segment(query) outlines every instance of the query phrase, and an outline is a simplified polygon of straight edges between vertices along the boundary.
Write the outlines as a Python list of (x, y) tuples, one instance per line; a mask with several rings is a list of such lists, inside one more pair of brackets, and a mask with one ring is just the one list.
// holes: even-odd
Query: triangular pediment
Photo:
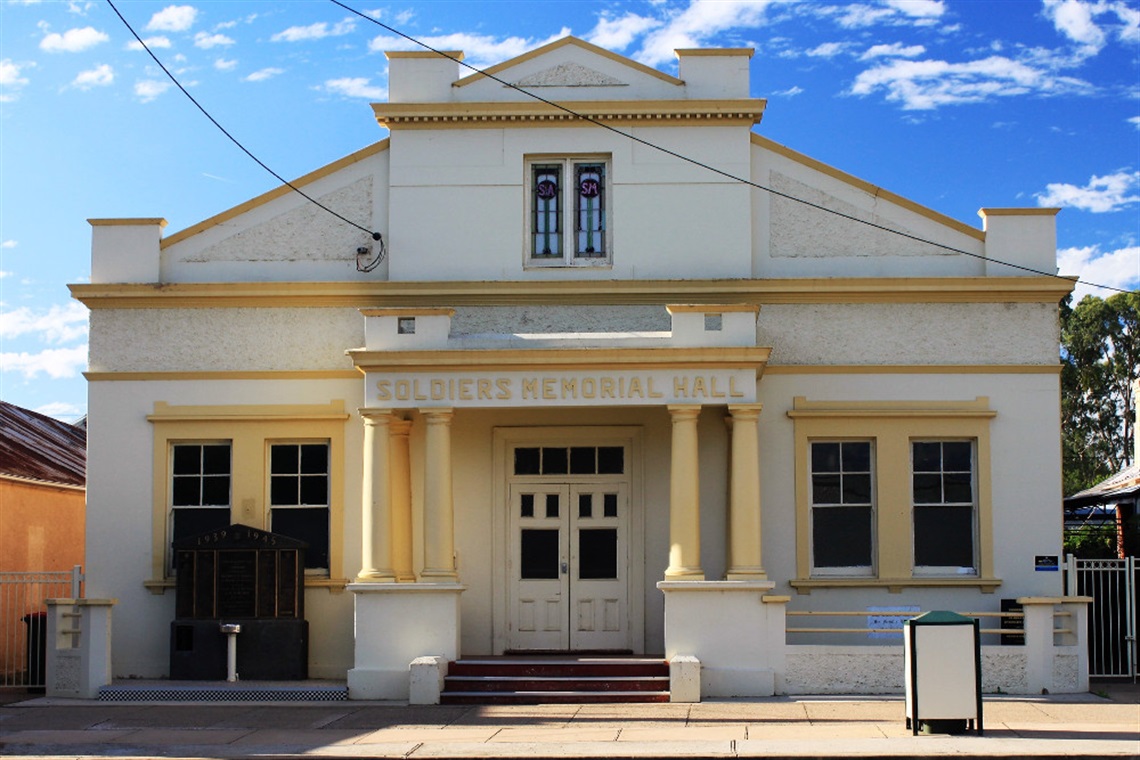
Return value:
[(627, 86), (627, 83), (614, 77), (574, 62), (566, 62), (528, 75), (514, 82), (517, 86), (530, 88), (541, 87), (557, 87), (561, 86), (576, 87), (602, 86), (606, 87)]

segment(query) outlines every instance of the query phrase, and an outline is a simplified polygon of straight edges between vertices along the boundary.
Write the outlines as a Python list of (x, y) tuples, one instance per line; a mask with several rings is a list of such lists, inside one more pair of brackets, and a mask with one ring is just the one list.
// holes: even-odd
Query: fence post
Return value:
[(46, 694), (50, 697), (65, 697), (87, 699), (97, 698), (99, 689), (111, 683), (111, 609), (117, 599), (47, 599), (48, 612), (47, 629), (47, 673)]
[(1078, 592), (1077, 561), (1075, 555), (1071, 554), (1066, 554), (1065, 577), (1065, 596), (1076, 596)]
[(77, 564), (73, 566), (71, 573), (71, 598), (78, 599), (82, 597), (82, 593), (81, 584), (84, 580), (84, 576), (82, 572), (82, 566)]

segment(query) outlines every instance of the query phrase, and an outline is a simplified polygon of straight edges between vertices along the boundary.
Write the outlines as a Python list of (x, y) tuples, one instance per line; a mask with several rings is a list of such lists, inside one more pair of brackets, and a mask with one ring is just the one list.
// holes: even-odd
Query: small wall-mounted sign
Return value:
[(1035, 571), (1041, 572), (1044, 571), (1059, 571), (1059, 555), (1035, 555)]

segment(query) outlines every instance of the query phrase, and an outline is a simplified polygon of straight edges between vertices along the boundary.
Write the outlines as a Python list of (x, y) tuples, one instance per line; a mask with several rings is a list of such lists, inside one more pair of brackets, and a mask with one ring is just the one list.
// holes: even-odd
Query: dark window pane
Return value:
[(271, 505), (299, 505), (298, 480), (296, 476), (271, 476), (270, 501)]
[(173, 449), (173, 475), (199, 474), (201, 466), (201, 447), (196, 445), (176, 445)]
[(593, 474), (597, 473), (596, 456), (597, 449), (594, 447), (573, 447), (570, 451), (570, 472), (573, 474)]
[(328, 446), (325, 444), (307, 444), (301, 446), (301, 465), (300, 472), (304, 474), (328, 474)]
[(559, 503), (560, 499), (559, 494), (553, 493), (551, 494), (546, 494), (545, 502), (546, 504), (546, 517), (551, 518), (557, 518), (559, 515)]
[(299, 470), (298, 456), (299, 456), (298, 446), (282, 444), (271, 446), (271, 473), (276, 474), (296, 474)]
[(579, 579), (587, 580), (594, 579), (617, 579), (617, 553), (618, 546), (616, 529), (586, 529), (579, 531)]
[(972, 470), (972, 446), (970, 442), (960, 441), (962, 442), (943, 442), (943, 466), (945, 470), (963, 472)]
[(624, 447), (600, 447), (597, 449), (598, 465), (597, 472), (600, 474), (620, 474), (624, 473)]
[(230, 474), (230, 448), (228, 444), (223, 445), (209, 445), (203, 446), (203, 474)]
[(814, 566), (818, 568), (853, 567), (869, 567), (871, 563), (871, 507), (829, 507), (813, 509), (812, 513), (813, 547)]
[(520, 560), (520, 577), (524, 580), (558, 579), (559, 567), (559, 531), (555, 529), (525, 529), (521, 531), (520, 540), (521, 555)]
[(963, 504), (973, 504), (972, 485), (972, 478), (970, 473), (950, 472), (943, 476), (944, 490), (944, 503)]
[(534, 494), (527, 493), (520, 496), (520, 516), (526, 518), (530, 518), (534, 517)]
[(844, 504), (869, 504), (871, 500), (871, 478), (869, 474), (844, 474), (842, 478), (842, 499)]
[(272, 510), (272, 531), (307, 542), (308, 546), (305, 555), (305, 569), (327, 569), (329, 565), (329, 510), (325, 508), (294, 508)]
[(592, 518), (592, 494), (580, 493), (578, 496), (579, 507), (578, 512), (578, 516), (581, 518)]
[(172, 484), (172, 502), (173, 506), (199, 506), (201, 503), (201, 496), (200, 489), (201, 481), (197, 476), (192, 477), (174, 477)]
[(618, 494), (614, 493), (606, 493), (604, 496), (604, 517), (618, 517)]
[(230, 513), (228, 509), (216, 508), (185, 508), (173, 510), (173, 540), (194, 536), (227, 527), (230, 523)]
[(328, 495), (328, 477), (324, 475), (310, 475), (300, 477), (300, 503), (307, 505), (325, 505), (329, 504)]
[(913, 447), (913, 468), (915, 472), (940, 472), (941, 468), (941, 444), (937, 442), (914, 442)]
[(840, 503), (840, 477), (838, 474), (832, 475), (817, 475), (812, 475), (812, 504), (836, 504)]
[(816, 473), (825, 473), (840, 472), (840, 443), (812, 443), (811, 448), (811, 472)]
[(540, 450), (537, 448), (515, 448), (514, 474), (519, 475), (532, 475), (540, 473)]
[(973, 507), (917, 507), (914, 511), (914, 557), (916, 566), (953, 567), (973, 567)]
[(202, 506), (228, 506), (230, 501), (230, 479), (228, 475), (206, 476), (202, 478)]
[(567, 474), (567, 450), (564, 448), (542, 448), (542, 474)]
[(936, 473), (915, 473), (913, 476), (914, 504), (936, 504), (942, 502), (941, 475)]
[(870, 472), (870, 444), (866, 442), (847, 442), (841, 444), (842, 468), (844, 472)]

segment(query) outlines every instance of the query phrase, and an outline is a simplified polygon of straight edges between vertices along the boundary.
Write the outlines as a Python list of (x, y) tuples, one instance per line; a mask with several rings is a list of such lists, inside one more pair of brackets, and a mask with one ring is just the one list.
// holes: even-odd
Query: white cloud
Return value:
[(891, 44), (881, 44), (872, 46), (860, 56), (860, 60), (868, 60), (881, 57), (904, 58), (914, 58), (926, 52), (925, 46), (919, 45), (905, 46), (900, 43), (893, 43)]
[(41, 40), (39, 47), (46, 52), (81, 52), (110, 39), (108, 35), (91, 27), (70, 29), (62, 34), (56, 33), (50, 33)]
[(1135, 117), (1131, 117), (1126, 121), (1139, 129), (1140, 129), (1140, 115)]
[(383, 100), (387, 94), (385, 87), (371, 85), (369, 79), (361, 77), (354, 78), (343, 78), (325, 81), (324, 87), (327, 91), (350, 97), (366, 98), (375, 101)]
[[(162, 36), (155, 36), (144, 39), (145, 45), (151, 49), (167, 49), (172, 47), (172, 42), (168, 37)], [(133, 40), (126, 45), (126, 49), (132, 51), (142, 51), (145, 47), (137, 40)]]
[(80, 72), (76, 77), (72, 84), (78, 88), (86, 90), (98, 86), (106, 86), (112, 84), (114, 79), (114, 73), (112, 67), (107, 64), (101, 64), (90, 70)]
[(941, 0), (886, 0), (886, 5), (911, 18), (940, 18), (946, 11), (945, 3)]
[(73, 424), (86, 414), (86, 410), (84, 406), (79, 405), (66, 402), (52, 402), (34, 409), (33, 411), (53, 418)]
[(1047, 207), (1071, 207), (1096, 213), (1110, 212), (1119, 210), (1126, 206), (1140, 202), (1140, 172), (1130, 171), (1119, 171), (1113, 174), (1102, 176), (1093, 176), (1083, 188), (1065, 183), (1049, 183), (1045, 192), (1036, 195), (1039, 206)]
[(13, 272), (2, 270), (0, 270), (0, 279), (4, 279), (4, 278), (12, 276)]
[(877, 5), (862, 3), (855, 3), (847, 5), (826, 6), (821, 10), (825, 14), (840, 14), (836, 20), (839, 25), (846, 28), (863, 28), (881, 24), (892, 25), (933, 26), (946, 13), (945, 3), (938, 0), (887, 0), (883, 4)]
[(885, 91), (887, 100), (901, 102), (905, 110), (928, 110), (947, 105), (987, 101), (995, 98), (1030, 94), (1053, 95), (1091, 92), (1093, 86), (1079, 79), (1059, 76), (1045, 69), (1039, 68), (1001, 56), (992, 56), (985, 59), (960, 63), (935, 60), (914, 61), (898, 60), (860, 72), (849, 91), (855, 95), (868, 95), (880, 90)]
[[(424, 43), (437, 50), (462, 50), (465, 55), (465, 63), (476, 68), (483, 68), (523, 54), (536, 48), (557, 40), (570, 34), (570, 28), (564, 28), (547, 39), (537, 40), (514, 37), (498, 40), (490, 36), (461, 33), (420, 38)], [(380, 35), (369, 42), (369, 50), (376, 53), (393, 50), (424, 50), (421, 46), (402, 38), (388, 35)]]
[(168, 81), (154, 80), (143, 80), (136, 83), (134, 87), (134, 93), (144, 103), (151, 102), (172, 86)]
[(250, 74), (244, 78), (244, 81), (253, 82), (258, 82), (263, 81), (284, 73), (284, 69), (268, 67), (270, 68), (264, 68)]
[(326, 22), (315, 23), (307, 26), (293, 26), (273, 35), (270, 39), (274, 42), (293, 42), (320, 39), (332, 36), (340, 36), (348, 34), (354, 31), (356, 27), (354, 20), (346, 19), (331, 26)]
[(222, 34), (209, 34), (205, 32), (199, 32), (195, 35), (194, 42), (195, 46), (202, 49), (209, 49), (220, 46), (227, 46), (235, 44), (235, 40)]
[(623, 50), (629, 46), (635, 38), (654, 28), (661, 26), (662, 22), (656, 19), (640, 16), (634, 13), (628, 13), (618, 18), (611, 18), (605, 15), (600, 18), (594, 29), (585, 36), (586, 40), (594, 44), (609, 50)]
[(35, 379), (42, 373), (53, 379), (71, 378), (78, 375), (86, 365), (88, 349), (86, 344), (70, 348), (46, 349), (37, 353), (17, 352), (0, 352), (0, 372), (17, 372), (29, 379)]
[(46, 310), (36, 310), (30, 307), (21, 307), (10, 311), (0, 312), (0, 338), (9, 339), (22, 336), (32, 336), (49, 343), (60, 344), (83, 338), (88, 334), (88, 310), (79, 303), (69, 303), (63, 306), (54, 305)]
[(1104, 47), (1106, 36), (1102, 29), (1095, 23), (1093, 5), (1077, 0), (1044, 0), (1044, 13), (1053, 23), (1055, 28), (1067, 38), (1079, 44), (1086, 54), (1094, 54)]
[(198, 10), (192, 6), (185, 5), (181, 6), (169, 6), (154, 14), (148, 23), (146, 29), (152, 31), (161, 31), (180, 32), (187, 31), (196, 21)]
[(1113, 295), (1113, 291), (1092, 287), (1084, 283), (1091, 283), (1129, 290), (1140, 288), (1140, 247), (1133, 246), (1102, 253), (1098, 246), (1066, 248), (1057, 251), (1058, 273), (1067, 276), (1077, 275), (1083, 281), (1074, 288), (1072, 303), (1077, 303), (1086, 295), (1091, 294), (1103, 298)]
[(0, 242), (0, 249), (12, 249), (18, 247), (18, 242), (14, 240), (5, 240), (2, 242)]
[(769, 8), (781, 4), (783, 0), (741, 0), (737, 2), (724, 2), (717, 0), (692, 0), (687, 8), (668, 19), (667, 23), (650, 34), (635, 57), (641, 62), (652, 66), (673, 61), (675, 49), (700, 47), (702, 42), (719, 32), (730, 29), (737, 30), (762, 26), (766, 21), (766, 13)]
[(770, 96), (775, 97), (792, 97), (801, 94), (805, 91), (797, 85), (792, 87), (782, 91), (777, 91), (770, 93)]
[(0, 102), (11, 102), (17, 98), (20, 90), (29, 83), (28, 79), (22, 75), (22, 70), (35, 64), (18, 64), (9, 59), (2, 59), (0, 63)]
[(238, 60), (229, 60), (222, 58), (217, 58), (213, 64), (215, 69), (222, 71), (228, 71), (234, 69), (238, 64)]
[(847, 43), (833, 42), (826, 42), (806, 51), (805, 54), (810, 57), (832, 58), (842, 53), (847, 46)]

